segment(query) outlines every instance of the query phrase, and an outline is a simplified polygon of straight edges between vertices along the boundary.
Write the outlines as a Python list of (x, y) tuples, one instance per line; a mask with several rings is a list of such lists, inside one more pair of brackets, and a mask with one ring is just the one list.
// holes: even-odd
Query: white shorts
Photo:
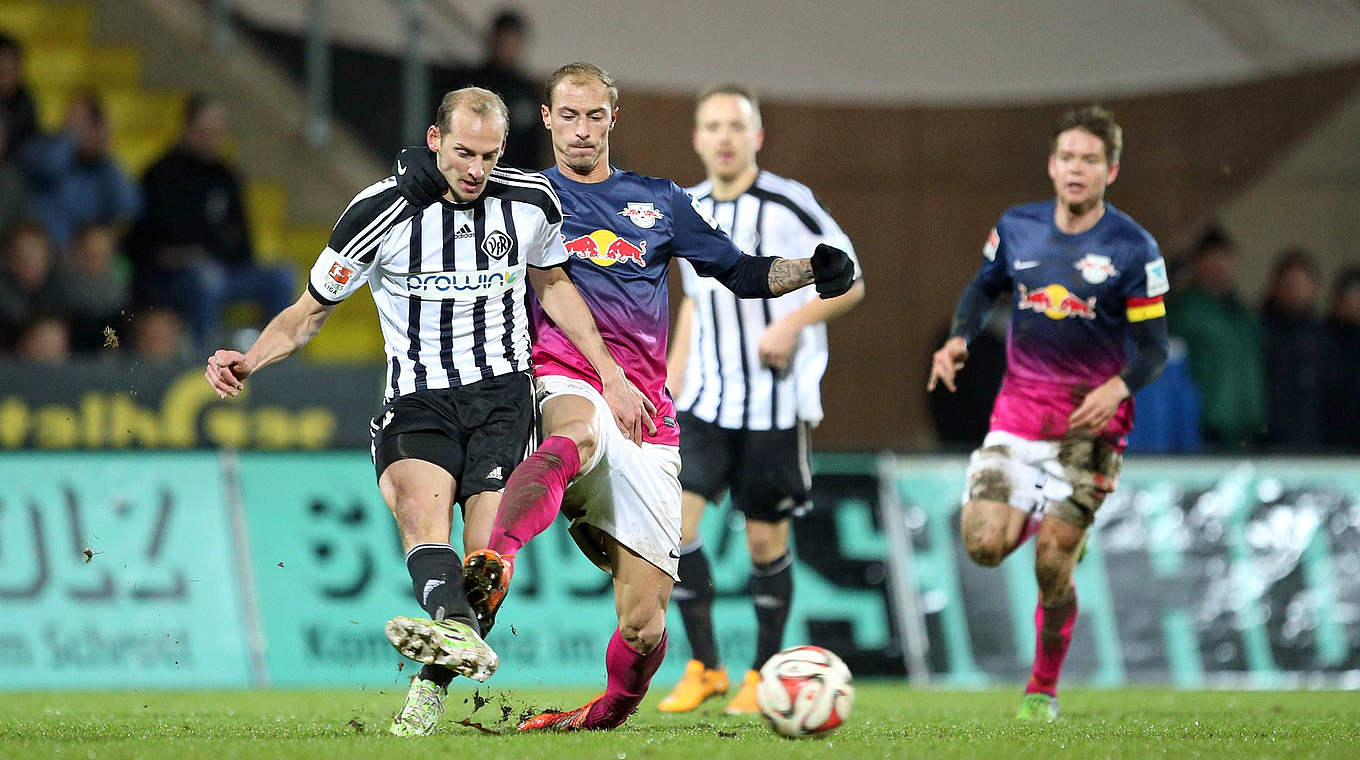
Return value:
[(1122, 464), (1122, 456), (1109, 443), (1095, 439), (1077, 438), (1033, 441), (1004, 431), (991, 431), (970, 458), (963, 500), (982, 499), (1006, 503), (1039, 519), (1049, 512), (1075, 526), (1085, 528), (1093, 523), (1095, 514), (1105, 497), (1114, 489)]
[(571, 394), (589, 400), (595, 407), (594, 422), (599, 439), (594, 453), (567, 487), (561, 511), (571, 520), (571, 534), (587, 557), (607, 573), (611, 571), (605, 550), (594, 531), (605, 533), (678, 581), (678, 562), (681, 531), (681, 486), (678, 478), (682, 461), (677, 447), (644, 442), (640, 447), (622, 434), (604, 397), (590, 384), (580, 379), (549, 375), (535, 378), (535, 395), (540, 406), (550, 398)]

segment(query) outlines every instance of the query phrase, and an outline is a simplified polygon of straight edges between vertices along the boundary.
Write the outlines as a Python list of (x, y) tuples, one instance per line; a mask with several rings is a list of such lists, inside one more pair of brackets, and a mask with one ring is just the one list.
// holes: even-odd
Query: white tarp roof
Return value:
[[(1150, 92), (1236, 81), (1360, 58), (1360, 0), (1080, 0), (900, 2), (857, 0), (574, 0), (526, 0), (515, 4), (534, 25), (528, 61), (541, 74), (568, 60), (586, 59), (610, 69), (624, 86), (683, 93), (720, 80), (740, 79), (768, 96), (784, 99), (872, 101), (886, 103), (983, 104)], [(403, 47), (402, 1), (328, 0), (328, 27), (336, 37), (361, 46), (397, 52)], [(481, 25), (506, 3), (493, 0), (423, 0), (431, 16), (422, 49), (434, 56), (474, 62), (480, 57), (478, 38), (459, 28), (457, 15)], [(256, 21), (300, 32), (308, 3), (304, 0), (235, 0)]]

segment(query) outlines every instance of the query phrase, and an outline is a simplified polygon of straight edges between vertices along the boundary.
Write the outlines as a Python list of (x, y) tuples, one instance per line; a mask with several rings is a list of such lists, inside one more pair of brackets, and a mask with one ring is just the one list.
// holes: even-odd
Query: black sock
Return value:
[(786, 551), (782, 556), (768, 563), (753, 563), (750, 585), (757, 621), (757, 644), (753, 669), (758, 670), (767, 660), (781, 649), (793, 591), (792, 559), (791, 552)]
[(712, 624), (712, 605), (714, 598), (714, 591), (709, 564), (699, 541), (680, 548), (678, 573), (681, 579), (674, 587), (671, 597), (677, 602), (691, 650), (693, 659), (701, 661), (707, 669), (716, 669), (720, 665)]
[(445, 666), (425, 664), (416, 676), (420, 679), (430, 681), (441, 687), (446, 691), (452, 680), (457, 674)]
[[(412, 579), (416, 599), (432, 620), (453, 619), (468, 625), (480, 633), (476, 618), (467, 600), (462, 585), (462, 563), (456, 552), (447, 544), (420, 544), (407, 552), (406, 563)], [(446, 688), (456, 674), (446, 667), (426, 664), (416, 676)]]
[(433, 620), (450, 619), (465, 623), (481, 634), (474, 614), (462, 586), (462, 563), (456, 552), (447, 544), (420, 544), (407, 553), (406, 563), (413, 582), (413, 588), (417, 601)]

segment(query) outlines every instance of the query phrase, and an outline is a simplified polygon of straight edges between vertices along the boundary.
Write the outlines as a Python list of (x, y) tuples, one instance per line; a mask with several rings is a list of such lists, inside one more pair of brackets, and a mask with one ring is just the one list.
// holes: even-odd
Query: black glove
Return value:
[(405, 200), (413, 206), (422, 208), (438, 201), (451, 188), (437, 166), (434, 153), (424, 146), (403, 147), (397, 154), (393, 167), (393, 173), (396, 178), (398, 191)]
[(854, 265), (847, 253), (835, 247), (825, 244), (818, 244), (810, 260), (817, 292), (822, 299), (829, 299), (846, 293), (854, 283)]

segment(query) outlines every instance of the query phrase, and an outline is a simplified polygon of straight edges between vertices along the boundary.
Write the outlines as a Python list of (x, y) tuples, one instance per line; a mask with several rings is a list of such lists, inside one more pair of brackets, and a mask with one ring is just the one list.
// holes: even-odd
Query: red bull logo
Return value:
[(608, 230), (597, 230), (587, 235), (568, 240), (564, 239), (564, 245), (569, 255), (588, 260), (600, 266), (611, 266), (620, 261), (626, 261), (645, 268), (646, 240), (636, 245)]
[(1017, 308), (1043, 314), (1051, 319), (1057, 320), (1072, 317), (1095, 319), (1096, 296), (1082, 299), (1073, 294), (1061, 285), (1053, 284), (1032, 290), (1027, 289), (1023, 284), (1017, 284), (1018, 289)]

